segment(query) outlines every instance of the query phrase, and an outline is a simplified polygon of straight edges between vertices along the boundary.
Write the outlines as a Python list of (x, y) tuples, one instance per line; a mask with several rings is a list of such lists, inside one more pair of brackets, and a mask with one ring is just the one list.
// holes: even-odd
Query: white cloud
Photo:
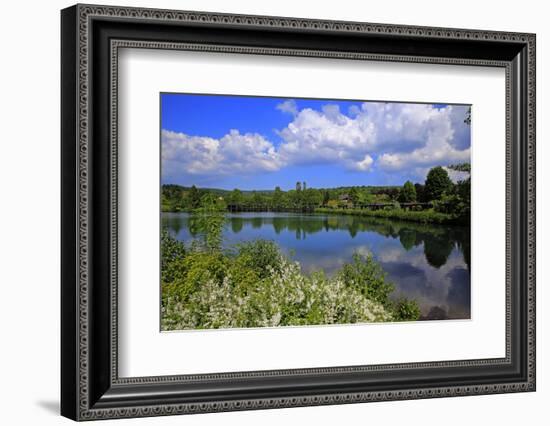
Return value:
[(251, 173), (261, 171), (277, 171), (281, 166), (278, 155), (272, 143), (268, 141), (261, 135), (248, 133), (240, 134), (238, 130), (232, 130), (220, 139), (198, 136), (192, 136), (163, 129), (161, 135), (163, 176), (172, 176), (182, 173), (194, 175), (220, 175), (240, 173)]
[(374, 161), (372, 157), (370, 155), (366, 154), (363, 160), (359, 162), (355, 163), (356, 169), (360, 171), (365, 171), (369, 170)]
[(349, 169), (356, 170), (368, 170), (373, 161), (369, 153), (373, 147), (375, 127), (372, 123), (357, 118), (353, 119), (341, 113), (337, 105), (326, 105), (321, 112), (307, 108), (300, 111), (289, 125), (278, 133), (283, 141), (279, 148), (280, 157), (287, 163), (293, 164), (338, 163)]
[(292, 115), (297, 115), (298, 111), (296, 103), (293, 99), (288, 99), (281, 103), (276, 106), (277, 109), (285, 113), (288, 113)]
[[(350, 109), (351, 116), (342, 114), (337, 105), (327, 105), (320, 111), (305, 109), (298, 112), (292, 122), (279, 133), (283, 141), (278, 151), (285, 162), (296, 164), (338, 162), (348, 169), (366, 171), (377, 165), (384, 171), (396, 171), (421, 169), (435, 165), (469, 161), (469, 128), (463, 124), (465, 107), (454, 107), (436, 108), (428, 104), (414, 104), (366, 102), (359, 108)], [(460, 140), (455, 136), (456, 128), (460, 128)]]
[(276, 171), (286, 166), (309, 164), (326, 164), (339, 165), (348, 170), (366, 172), (375, 168), (389, 172), (403, 172), (423, 179), (430, 167), (470, 161), (470, 150), (469, 127), (463, 123), (467, 106), (437, 108), (428, 104), (416, 104), (365, 102), (360, 107), (350, 108), (347, 115), (341, 112), (337, 104), (326, 104), (321, 111), (306, 108), (298, 110), (295, 100), (286, 100), (275, 107), (281, 111), (293, 115), (292, 121), (277, 133), (281, 139), (277, 145), (256, 133), (241, 134), (238, 130), (232, 130), (220, 139), (203, 136), (191, 136), (166, 130), (162, 131), (163, 176), (168, 176), (182, 173), (200, 175), (252, 174), (258, 172)]
[[(408, 105), (406, 109), (401, 111), (401, 116), (388, 121), (392, 127), (400, 127), (403, 122), (404, 137), (409, 136), (410, 145), (415, 147), (410, 151), (406, 151), (395, 149), (390, 152), (383, 152), (378, 159), (378, 164), (383, 170), (392, 171), (398, 171), (408, 169), (428, 169), (433, 166), (470, 161), (469, 135), (464, 133), (470, 129), (460, 130), (466, 141), (458, 141), (455, 135), (458, 127), (457, 119), (461, 114), (463, 119), (464, 109), (450, 106), (441, 109), (437, 109), (427, 105)], [(419, 144), (415, 145), (413, 135), (417, 134)], [(462, 145), (463, 149), (458, 148)]]
[(447, 167), (443, 167), (448, 173), (451, 180), (456, 183), (457, 182), (462, 180), (466, 180), (470, 175), (470, 173), (461, 171), (454, 170)]

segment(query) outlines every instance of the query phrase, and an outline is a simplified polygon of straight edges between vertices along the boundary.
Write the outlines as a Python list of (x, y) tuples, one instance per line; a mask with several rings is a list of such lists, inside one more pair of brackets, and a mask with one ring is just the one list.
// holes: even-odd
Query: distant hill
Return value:
[[(401, 188), (401, 185), (383, 185), (379, 186), (371, 185), (358, 185), (354, 186), (323, 187), (312, 187), (309, 189), (315, 189), (320, 191), (329, 190), (335, 190), (339, 191), (350, 190), (354, 188), (373, 191), (381, 191)], [(207, 191), (216, 194), (223, 195), (231, 192), (232, 190), (204, 187), (195, 187), (202, 191)], [(174, 184), (163, 184), (162, 187), (166, 189), (172, 189), (182, 191), (190, 191), (191, 187)], [(238, 189), (244, 194), (250, 194), (254, 193), (267, 194), (273, 193), (275, 189), (268, 189), (246, 190)], [(282, 190), (286, 192), (288, 190)]]

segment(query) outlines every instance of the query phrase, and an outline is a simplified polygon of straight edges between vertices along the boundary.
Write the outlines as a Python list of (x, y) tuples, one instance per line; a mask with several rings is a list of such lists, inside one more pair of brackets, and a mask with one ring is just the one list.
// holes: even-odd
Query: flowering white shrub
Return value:
[(321, 272), (307, 276), (301, 273), (299, 264), (282, 258), (276, 268), (268, 266), (267, 277), (257, 281), (255, 286), (243, 289), (239, 282), (229, 273), (220, 281), (210, 277), (185, 301), (178, 300), (177, 296), (167, 296), (163, 300), (162, 326), (164, 330), (174, 330), (204, 328), (263, 327), (299, 325), (335, 324), (349, 323), (391, 321), (393, 316), (381, 304), (370, 300), (358, 290), (345, 284), (340, 277), (328, 278)]

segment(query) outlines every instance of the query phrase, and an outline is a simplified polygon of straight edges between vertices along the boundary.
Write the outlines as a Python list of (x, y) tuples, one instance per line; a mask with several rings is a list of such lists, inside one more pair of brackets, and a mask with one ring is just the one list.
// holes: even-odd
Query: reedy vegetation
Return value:
[(443, 224), (452, 224), (456, 223), (455, 219), (448, 214), (438, 212), (433, 209), (418, 211), (411, 211), (398, 208), (379, 210), (353, 209), (333, 209), (319, 208), (315, 210), (316, 213), (331, 214), (348, 215), (370, 217), (374, 217), (424, 223)]

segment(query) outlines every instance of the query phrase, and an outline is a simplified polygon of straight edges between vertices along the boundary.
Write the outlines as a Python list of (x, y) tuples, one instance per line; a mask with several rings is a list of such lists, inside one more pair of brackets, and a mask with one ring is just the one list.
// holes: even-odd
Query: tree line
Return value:
[(223, 206), (237, 206), (245, 209), (260, 206), (270, 210), (299, 209), (303, 207), (351, 207), (360, 203), (389, 202), (396, 200), (401, 188), (397, 186), (361, 186), (330, 188), (307, 188), (307, 184), (301, 183), (295, 189), (284, 191), (278, 186), (273, 190), (244, 191), (239, 189), (227, 190), (198, 188), (195, 186), (187, 187), (171, 184), (162, 185), (161, 200), (163, 211), (191, 211), (206, 203), (217, 203)]
[[(384, 205), (386, 209), (400, 208), (402, 204), (419, 203), (430, 203), (430, 208), (439, 213), (444, 213), (458, 217), (463, 221), (469, 221), (470, 209), (470, 164), (462, 163), (445, 167), (438, 166), (431, 169), (423, 183), (407, 181), (401, 186), (359, 186), (328, 188), (309, 188), (306, 182), (297, 182), (295, 189), (284, 191), (277, 185), (274, 190), (243, 191), (239, 189), (227, 190), (199, 188), (195, 186), (187, 187), (171, 184), (162, 185), (161, 196), (161, 211), (182, 212), (206, 207), (222, 211), (292, 211), (313, 212), (316, 208), (343, 209), (356, 209), (375, 204)], [(451, 180), (447, 169), (464, 173), (467, 177), (455, 183)]]

